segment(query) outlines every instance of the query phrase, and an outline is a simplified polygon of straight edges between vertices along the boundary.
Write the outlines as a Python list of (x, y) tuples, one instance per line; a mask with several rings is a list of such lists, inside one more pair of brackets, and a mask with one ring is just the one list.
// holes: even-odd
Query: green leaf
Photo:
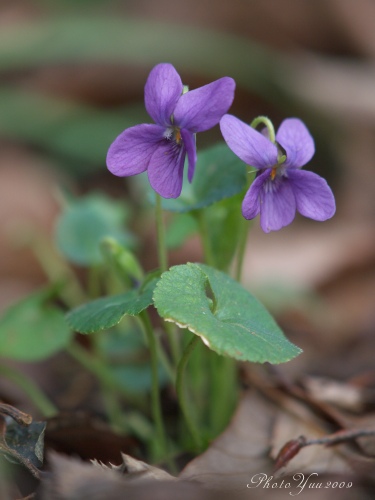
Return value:
[(141, 289), (134, 290), (121, 294), (108, 297), (103, 297), (83, 305), (71, 311), (66, 315), (66, 319), (70, 327), (75, 331), (86, 334), (113, 327), (120, 322), (125, 315), (129, 315), (134, 316), (138, 315), (152, 303), (152, 297), (153, 291), (158, 280), (154, 279)]
[(103, 258), (100, 249), (100, 242), (106, 237), (112, 237), (124, 246), (134, 246), (135, 239), (123, 226), (124, 221), (126, 214), (122, 205), (102, 195), (90, 195), (86, 197), (74, 200), (67, 205), (57, 222), (55, 236), (57, 246), (62, 253), (72, 262), (81, 265), (94, 265), (102, 262)]
[(44, 303), (46, 294), (43, 292), (28, 297), (8, 309), (0, 320), (0, 356), (11, 359), (26, 361), (37, 361), (48, 357), (67, 346), (71, 340), (72, 334), (65, 321), (63, 312), (55, 307)]
[(246, 290), (238, 283), (225, 274), (206, 265), (189, 263), (189, 264), (173, 267), (163, 274), (155, 289), (154, 296), (154, 303), (159, 313), (165, 320), (174, 322), (182, 328), (187, 328), (195, 334), (201, 337), (204, 343), (219, 354), (245, 361), (279, 363), (286, 362), (299, 354), (301, 350), (286, 339), (283, 333), (272, 317), (262, 305)]
[(176, 199), (163, 199), (163, 208), (173, 211), (180, 212), (186, 212), (203, 208), (221, 200), (233, 196), (243, 190), (246, 184), (246, 168), (244, 164), (228, 147), (225, 143), (219, 143), (212, 147), (198, 153), (198, 157), (195, 174), (191, 184), (185, 179), (182, 192), (180, 197)]

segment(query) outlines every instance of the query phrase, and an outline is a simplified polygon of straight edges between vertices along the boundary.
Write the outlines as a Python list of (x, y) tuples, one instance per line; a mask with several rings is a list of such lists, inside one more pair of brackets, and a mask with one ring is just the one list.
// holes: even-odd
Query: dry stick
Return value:
[(375, 436), (375, 429), (365, 429), (349, 430), (343, 429), (327, 436), (320, 438), (302, 441), (301, 447), (317, 444), (323, 444), (329, 446), (356, 439), (361, 437), (370, 436)]
[(319, 438), (307, 440), (305, 436), (300, 436), (296, 439), (291, 440), (284, 444), (284, 445), (279, 452), (275, 460), (274, 472), (287, 465), (293, 457), (297, 455), (302, 448), (312, 445), (321, 444), (328, 446), (331, 446), (366, 436), (375, 436), (375, 429), (363, 429), (349, 430), (343, 429), (332, 434)]

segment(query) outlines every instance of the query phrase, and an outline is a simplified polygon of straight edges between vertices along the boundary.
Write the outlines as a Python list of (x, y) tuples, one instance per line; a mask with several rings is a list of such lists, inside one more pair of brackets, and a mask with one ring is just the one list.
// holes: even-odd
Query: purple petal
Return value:
[(186, 150), (183, 144), (176, 144), (176, 142), (169, 140), (165, 140), (156, 150), (150, 161), (148, 169), (148, 177), (152, 188), (160, 195), (165, 198), (176, 198), (181, 194), (183, 179), (183, 173)]
[(141, 173), (147, 169), (150, 159), (158, 147), (158, 143), (164, 140), (163, 136), (165, 129), (159, 125), (147, 124), (142, 124), (127, 129), (119, 135), (111, 145), (108, 151), (106, 163), (110, 172), (118, 176), (129, 176)]
[(277, 132), (276, 137), (277, 142), (286, 150), (287, 158), (284, 164), (287, 168), (290, 167), (298, 168), (304, 166), (313, 156), (315, 152), (315, 148), (314, 141), (308, 130), (302, 121), (296, 118), (289, 118), (282, 122)]
[(261, 173), (252, 183), (244, 198), (242, 205), (242, 213), (245, 219), (251, 220), (257, 216), (260, 210), (260, 196), (264, 182), (269, 178), (271, 170), (267, 168), (267, 170)]
[(265, 181), (260, 196), (260, 223), (264, 232), (269, 233), (267, 232), (278, 230), (292, 222), (295, 216), (296, 208), (296, 202), (292, 187), (291, 186), (286, 177), (278, 177), (273, 181), (270, 179)]
[(156, 123), (163, 126), (167, 126), (171, 125), (171, 116), (182, 93), (183, 89), (183, 85), (180, 76), (172, 65), (167, 63), (162, 63), (154, 67), (151, 71), (145, 86), (145, 106), (147, 111)]
[(313, 172), (293, 169), (287, 171), (289, 180), (295, 196), (298, 211), (305, 216), (318, 221), (323, 221), (331, 218), (334, 214), (336, 209), (334, 196), (326, 181), (321, 177)]
[(222, 134), (230, 149), (243, 161), (249, 165), (259, 169), (269, 168), (277, 163), (277, 147), (268, 139), (254, 129), (237, 118), (228, 114), (221, 119), (220, 124)]
[(193, 177), (195, 169), (196, 161), (197, 161), (196, 144), (195, 135), (184, 129), (180, 130), (182, 139), (187, 152), (188, 160), (188, 179), (191, 184)]
[(174, 113), (174, 118), (175, 124), (181, 128), (187, 129), (191, 132), (201, 132), (209, 129), (218, 124), (221, 118), (229, 110), (234, 98), (235, 83), (233, 79), (228, 77), (224, 77), (209, 84), (194, 90), (189, 91), (181, 96), (176, 106)]

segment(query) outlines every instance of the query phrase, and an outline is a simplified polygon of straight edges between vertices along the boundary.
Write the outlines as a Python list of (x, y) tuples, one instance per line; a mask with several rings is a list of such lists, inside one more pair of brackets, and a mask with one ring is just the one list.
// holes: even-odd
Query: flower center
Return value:
[(172, 140), (178, 145), (180, 145), (182, 140), (181, 132), (179, 128), (177, 127), (172, 127), (174, 126), (167, 128), (164, 133), (164, 138), (166, 138), (168, 140)]

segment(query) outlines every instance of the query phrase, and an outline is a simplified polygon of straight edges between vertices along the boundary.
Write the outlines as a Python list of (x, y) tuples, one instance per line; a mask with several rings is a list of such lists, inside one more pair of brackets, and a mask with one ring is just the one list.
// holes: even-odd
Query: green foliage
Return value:
[(212, 206), (207, 208), (202, 216), (205, 221), (204, 227), (207, 232), (207, 237), (211, 250), (211, 254), (212, 260), (211, 265), (223, 271), (227, 270), (234, 256), (241, 233), (242, 218), (241, 211), (241, 206), (243, 198), (243, 191), (240, 194), (221, 201)]
[(170, 225), (168, 226), (166, 236), (166, 241), (168, 248), (173, 249), (180, 247), (190, 236), (197, 232), (198, 228), (197, 223), (195, 219), (191, 214), (187, 213), (183, 213), (181, 214), (175, 214), (175, 215)]
[(8, 309), (0, 320), (0, 355), (5, 358), (26, 361), (37, 361), (48, 357), (67, 346), (71, 339), (72, 333), (65, 321), (63, 313), (59, 309), (52, 305), (46, 304), (46, 292), (39, 292), (28, 297)]
[(83, 305), (71, 311), (66, 315), (66, 319), (71, 328), (75, 331), (86, 334), (110, 328), (119, 323), (125, 315), (129, 315), (134, 316), (138, 315), (152, 303), (152, 296), (157, 280), (158, 279), (154, 279), (139, 289), (108, 297), (103, 297)]
[(191, 184), (185, 180), (180, 198), (174, 199), (165, 199), (162, 204), (165, 209), (178, 212), (186, 212), (201, 209), (221, 200), (235, 195), (244, 189), (246, 182), (246, 170), (242, 161), (229, 149), (225, 143), (219, 143), (199, 153), (194, 178)]
[(64, 209), (57, 222), (55, 234), (56, 243), (58, 248), (69, 261), (85, 266), (94, 265), (102, 262), (103, 258), (100, 249), (100, 242), (106, 237), (112, 237), (124, 246), (134, 246), (135, 240), (134, 236), (127, 230), (123, 227), (126, 216), (126, 212), (123, 205), (108, 198), (103, 195), (95, 194), (71, 201)]
[(189, 264), (173, 267), (163, 274), (155, 289), (154, 296), (154, 303), (160, 315), (167, 320), (175, 322), (179, 326), (188, 329), (202, 338), (203, 342), (211, 349), (221, 354), (245, 361), (280, 363), (288, 361), (298, 355), (302, 351), (286, 339), (283, 333), (267, 310), (247, 291), (238, 283), (225, 274), (206, 265), (189, 263)]

